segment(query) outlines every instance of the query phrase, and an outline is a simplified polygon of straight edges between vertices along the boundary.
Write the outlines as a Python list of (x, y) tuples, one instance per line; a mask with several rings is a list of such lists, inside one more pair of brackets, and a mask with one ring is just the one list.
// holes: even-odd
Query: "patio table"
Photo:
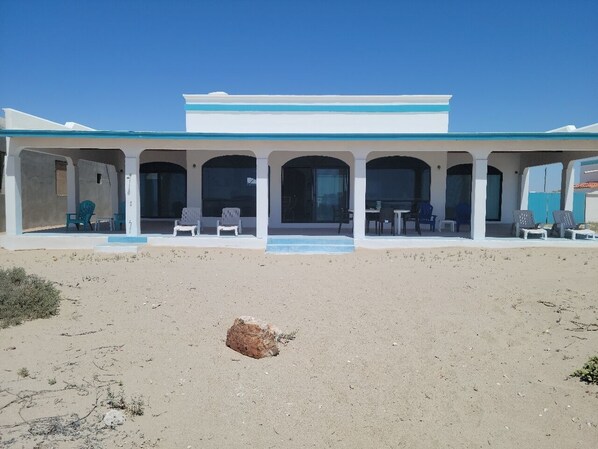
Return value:
[(409, 211), (411, 210), (396, 209), (395, 211), (394, 209), (395, 219), (395, 235), (400, 235), (401, 233), (402, 220), (401, 217), (403, 213), (411, 212)]

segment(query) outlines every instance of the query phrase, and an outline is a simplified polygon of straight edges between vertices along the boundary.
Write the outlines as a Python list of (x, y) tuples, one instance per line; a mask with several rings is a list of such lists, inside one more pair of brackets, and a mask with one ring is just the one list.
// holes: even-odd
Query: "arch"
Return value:
[(242, 217), (256, 217), (256, 158), (252, 156), (234, 155), (213, 157), (202, 165), (202, 215), (209, 217), (220, 217), (224, 207), (240, 207)]
[(177, 164), (166, 162), (150, 162), (140, 164), (140, 184), (141, 214), (141, 218), (176, 218), (181, 216), (182, 208), (186, 206), (187, 200), (187, 193), (186, 189), (187, 181), (187, 173), (185, 168)]
[(414, 202), (430, 202), (431, 169), (427, 163), (419, 159), (406, 156), (387, 156), (370, 160), (366, 165), (366, 207), (376, 207), (379, 201), (382, 206), (406, 209), (410, 209)]
[(342, 160), (327, 156), (303, 156), (289, 160), (282, 166), (281, 173), (282, 223), (330, 223), (335, 221), (335, 210), (340, 208), (349, 209), (349, 166)]
[[(457, 204), (462, 203), (471, 204), (472, 164), (460, 164), (449, 168), (447, 171), (446, 192), (446, 217), (453, 220), (455, 216), (455, 208)], [(500, 170), (493, 166), (488, 165), (487, 175), (486, 218), (487, 221), (500, 221), (502, 212), (501, 208), (502, 202), (502, 190), (503, 174)]]

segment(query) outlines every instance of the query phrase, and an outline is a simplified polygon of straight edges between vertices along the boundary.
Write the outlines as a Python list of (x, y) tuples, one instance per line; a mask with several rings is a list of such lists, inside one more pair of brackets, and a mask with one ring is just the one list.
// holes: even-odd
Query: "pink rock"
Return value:
[(261, 321), (249, 316), (243, 316), (235, 319), (234, 324), (227, 330), (227, 336), (226, 345), (232, 349), (244, 355), (254, 358), (259, 359), (264, 357), (275, 356), (279, 353), (277, 338), (280, 334), (280, 330), (271, 324)]

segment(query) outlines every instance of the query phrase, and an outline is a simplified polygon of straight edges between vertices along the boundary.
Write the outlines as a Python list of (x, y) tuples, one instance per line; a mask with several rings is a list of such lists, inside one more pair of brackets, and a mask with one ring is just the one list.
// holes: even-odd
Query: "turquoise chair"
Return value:
[(83, 226), (84, 231), (88, 226), (90, 231), (92, 230), (91, 221), (92, 216), (94, 215), (95, 205), (92, 201), (87, 200), (79, 203), (79, 208), (77, 213), (66, 213), (66, 230), (68, 233), (70, 224), (74, 224), (79, 231), (79, 226)]
[(117, 230), (121, 230), (122, 226), (126, 226), (125, 221), (126, 217), (125, 206), (125, 202), (120, 202), (119, 205), (119, 212), (114, 214), (114, 229)]

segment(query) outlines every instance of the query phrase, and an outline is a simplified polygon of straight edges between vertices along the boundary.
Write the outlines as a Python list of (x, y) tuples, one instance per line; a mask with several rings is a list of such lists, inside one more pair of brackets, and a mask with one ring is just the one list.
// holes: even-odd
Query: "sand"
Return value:
[[(250, 250), (151, 248), (136, 256), (106, 256), (84, 251), (0, 251), (1, 267), (19, 266), (55, 282), (65, 297), (58, 316), (0, 330), (0, 447), (29, 448), (131, 447), (138, 448), (326, 448), (598, 448), (598, 388), (568, 376), (598, 352), (598, 252), (594, 249), (561, 249), (539, 248), (502, 250), (460, 249), (359, 250), (354, 254), (338, 256), (276, 256)], [(297, 335), (274, 357), (255, 361), (225, 347), (226, 331), (238, 315), (253, 315)], [(124, 425), (111, 429), (102, 425), (108, 388), (128, 400), (141, 396), (145, 405), (143, 416), (128, 416)], [(16, 373), (23, 366), (31, 373), (26, 379)]]

